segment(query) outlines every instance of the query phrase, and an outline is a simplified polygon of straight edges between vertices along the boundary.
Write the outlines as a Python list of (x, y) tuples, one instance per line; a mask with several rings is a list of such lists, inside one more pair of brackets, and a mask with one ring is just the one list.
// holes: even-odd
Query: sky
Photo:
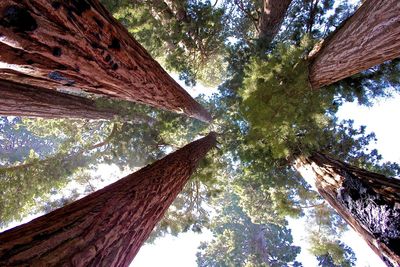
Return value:
[[(385, 160), (391, 161), (400, 162), (400, 155), (398, 151), (400, 144), (399, 136), (400, 128), (398, 121), (400, 114), (400, 95), (396, 95), (393, 99), (380, 99), (371, 107), (361, 107), (354, 103), (346, 103), (342, 106), (337, 114), (339, 118), (346, 119), (353, 119), (356, 126), (367, 125), (367, 131), (371, 131), (375, 132), (378, 142), (372, 147), (377, 149), (383, 155)], [(196, 252), (200, 242), (209, 240), (213, 237), (210, 231), (206, 231), (201, 234), (191, 233), (180, 234), (178, 237), (168, 236), (157, 239), (155, 243), (143, 246), (134, 260), (131, 265), (137, 267), (154, 267), (158, 266), (169, 267), (184, 267), (197, 266), (196, 261)], [(358, 260), (357, 266), (362, 267), (372, 266), (375, 267), (385, 266), (382, 262), (358, 235), (353, 231), (347, 231), (344, 235), (342, 241), (351, 246), (355, 252)], [(289, 225), (293, 230), (294, 243), (302, 247), (302, 251), (298, 258), (306, 266), (316, 266), (315, 258), (307, 252), (303, 234), (305, 225), (301, 220), (289, 220)], [(120, 177), (124, 175), (116, 170), (116, 166), (100, 166), (98, 172), (110, 176)], [(217, 91), (200, 85), (193, 88), (187, 88), (188, 92), (193, 96), (206, 92), (207, 96)], [(30, 221), (33, 217), (27, 217), (23, 222)], [(0, 68), (5, 68), (4, 63), (0, 62)], [(10, 225), (9, 228), (22, 223), (20, 221), (14, 225)], [(176, 75), (171, 75), (177, 80)], [(184, 87), (184, 83), (178, 82)]]
[[(378, 142), (372, 145), (371, 149), (376, 148), (382, 154), (385, 161), (389, 161), (400, 162), (400, 155), (397, 150), (400, 146), (400, 141), (398, 137), (400, 134), (400, 127), (398, 120), (400, 113), (400, 94), (396, 94), (393, 98), (385, 99), (377, 99), (372, 107), (359, 106), (357, 103), (351, 102), (343, 104), (338, 111), (337, 116), (342, 119), (354, 119), (354, 128), (365, 124), (367, 132), (375, 132)], [(344, 234), (342, 241), (351, 246), (356, 254), (358, 262), (356, 266), (363, 267), (382, 267), (386, 266), (372, 250), (368, 246), (358, 234), (351, 230)], [(296, 242), (300, 242), (301, 234), (301, 228), (292, 227), (294, 238)], [(302, 256), (307, 261), (312, 262), (312, 261), (303, 249)], [(314, 265), (306, 265), (309, 266), (316, 266)]]
[[(396, 95), (392, 98), (388, 99), (378, 99), (372, 107), (359, 106), (357, 103), (346, 103), (341, 106), (337, 114), (340, 119), (353, 119), (355, 127), (363, 125), (367, 125), (367, 132), (374, 131), (378, 140), (371, 148), (377, 148), (386, 161), (393, 161), (400, 162), (400, 156), (398, 152), (400, 145), (400, 141), (398, 137), (400, 133), (400, 126), (397, 122), (400, 115), (400, 95)], [(154, 244), (143, 246), (130, 266), (137, 267), (186, 267), (197, 266), (196, 261), (196, 256), (197, 248), (202, 241), (211, 240), (212, 236), (211, 232), (207, 231), (203, 234), (187, 233), (181, 234), (176, 237), (169, 236), (157, 239)], [(342, 240), (348, 245), (353, 248), (357, 258), (357, 267), (383, 267), (385, 266), (378, 256), (373, 252), (359, 235), (351, 229), (343, 234)], [(297, 259), (302, 262), (304, 266), (309, 267), (318, 266), (314, 256), (307, 252), (307, 245), (305, 241), (304, 231), (305, 223), (301, 220), (289, 220), (289, 226), (291, 227), (295, 245), (301, 246), (302, 250)], [(195, 97), (201, 92), (207, 92), (208, 96), (216, 90), (209, 91), (200, 85), (195, 88), (186, 88), (191, 95)]]
[[(371, 131), (375, 132), (378, 142), (370, 148), (377, 148), (379, 152), (383, 155), (385, 160), (400, 162), (400, 156), (398, 152), (400, 145), (400, 141), (398, 137), (400, 132), (400, 126), (397, 122), (400, 115), (400, 95), (396, 95), (393, 99), (378, 99), (372, 107), (367, 107), (359, 106), (355, 103), (345, 103), (339, 110), (337, 114), (340, 119), (353, 119), (355, 122), (355, 127), (363, 125), (367, 125), (367, 131)], [(197, 248), (201, 242), (211, 240), (212, 236), (211, 231), (206, 231), (202, 234), (190, 233), (181, 234), (177, 237), (169, 236), (157, 239), (154, 244), (144, 245), (130, 266), (139, 267), (186, 267), (197, 266), (196, 261), (196, 256)], [(356, 254), (358, 260), (357, 267), (385, 267), (383, 263), (358, 235), (354, 231), (350, 230), (343, 235), (342, 241), (351, 246)], [(298, 259), (307, 267), (312, 267), (317, 265), (315, 258), (307, 252), (307, 246), (304, 235), (304, 230), (305, 224), (300, 220), (289, 220), (289, 225), (292, 229), (294, 244), (303, 247)], [(120, 171), (118, 167), (102, 164), (93, 175), (99, 175), (110, 178), (105, 183), (96, 185), (98, 189), (125, 175), (131, 170)], [(206, 96), (216, 92), (216, 89), (205, 88), (204, 86), (199, 85), (194, 88), (186, 88), (190, 94), (194, 97), (201, 93), (206, 92)], [(23, 221), (13, 223), (7, 227), (7, 229), (29, 221), (38, 216), (39, 214), (27, 217)]]

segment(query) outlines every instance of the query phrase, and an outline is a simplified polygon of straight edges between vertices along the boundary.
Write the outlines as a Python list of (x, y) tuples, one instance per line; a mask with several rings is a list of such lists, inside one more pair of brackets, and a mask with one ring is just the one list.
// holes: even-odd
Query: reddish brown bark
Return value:
[(96, 0), (69, 0), (65, 1), (33, 0), (18, 1), (14, 0), (2, 0), (0, 4), (0, 78), (45, 89), (57, 90), (82, 91), (146, 104), (156, 107), (188, 115), (204, 121), (210, 121), (211, 117), (205, 109), (199, 104), (167, 74), (157, 62), (137, 43), (123, 26), (113, 18), (105, 8)]
[(335, 82), (369, 68), (400, 56), (400, 1), (396, 0), (366, 0), (359, 9), (334, 32), (328, 39), (324, 41), (319, 50), (314, 53), (310, 67), (309, 79), (313, 88), (318, 88)]
[(295, 162), (295, 167), (306, 180), (311, 179), (320, 194), (355, 231), (359, 233), (376, 254), (389, 266), (400, 266), (400, 180), (393, 178), (388, 178), (382, 175), (357, 168), (319, 153), (316, 153), (309, 157), (299, 157)]
[(14, 266), (18, 265), (31, 266), (128, 266), (155, 225), (160, 220), (167, 209), (195, 169), (198, 162), (216, 143), (216, 135), (212, 133), (207, 136), (188, 145), (158, 161), (84, 198), (23, 225), (7, 231), (0, 235), (0, 266)]
[(52, 90), (46, 90), (25, 84), (21, 84), (10, 81), (0, 80), (0, 115), (11, 116), (36, 117), (47, 118), (72, 118), (93, 119), (97, 120), (104, 119), (108, 120), (117, 117), (124, 119), (122, 120), (138, 123), (148, 123), (151, 127), (157, 120), (142, 113), (133, 113), (118, 103), (111, 102), (107, 99), (99, 99), (95, 100), (88, 98), (62, 93)]
[(272, 41), (277, 34), (283, 22), (288, 8), (292, 0), (263, 0), (263, 7), (261, 11), (258, 25), (259, 37), (262, 40), (268, 43)]
[(116, 116), (124, 117), (127, 120), (141, 122), (146, 121), (146, 117), (139, 114), (135, 115), (131, 114), (128, 116), (117, 110), (110, 107), (103, 107), (93, 100), (82, 97), (62, 93), (52, 90), (45, 90), (32, 86), (24, 84), (20, 84), (10, 81), (0, 80), (0, 115), (11, 116), (39, 117), (46, 118), (74, 118), (97, 119), (111, 119)]

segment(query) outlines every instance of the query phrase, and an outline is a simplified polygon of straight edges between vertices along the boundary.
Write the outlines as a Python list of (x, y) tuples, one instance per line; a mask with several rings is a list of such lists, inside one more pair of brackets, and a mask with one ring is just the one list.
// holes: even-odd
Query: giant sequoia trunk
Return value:
[(312, 56), (313, 60), (310, 66), (309, 80), (313, 88), (318, 88), (332, 83), (384, 62), (400, 56), (400, 1), (396, 0), (366, 0), (359, 9), (334, 32), (328, 39), (324, 41), (320, 49)]
[(73, 203), (25, 224), (0, 234), (0, 266), (14, 266), (18, 265), (31, 266), (128, 266), (155, 225), (160, 220), (167, 209), (195, 169), (198, 161), (204, 157), (208, 150), (215, 145), (215, 134), (211, 133), (206, 137), (192, 143), (156, 162), (92, 194)]
[(152, 126), (157, 120), (143, 113), (130, 111), (117, 103), (110, 102), (106, 99), (101, 98), (96, 100), (69, 94), (62, 93), (52, 90), (46, 90), (29, 85), (17, 83), (5, 80), (0, 80), (0, 115), (11, 116), (37, 117), (46, 118), (76, 118), (100, 120), (101, 119), (109, 120), (118, 117), (126, 121), (137, 123), (145, 123)]
[(96, 104), (96, 101), (82, 97), (62, 93), (52, 90), (45, 90), (29, 85), (16, 83), (11, 81), (4, 80), (0, 80), (0, 115), (11, 116), (41, 117), (44, 118), (75, 118), (98, 119), (111, 119), (116, 116), (124, 117), (127, 120), (139, 122), (146, 121), (146, 117), (139, 114), (131, 114), (127, 116), (117, 110), (110, 107), (106, 107)]
[(388, 266), (400, 266), (400, 180), (393, 178), (388, 178), (382, 175), (357, 168), (319, 153), (316, 153), (308, 157), (299, 157), (295, 162), (295, 167), (307, 181), (311, 179), (320, 194), (338, 213), (342, 217), (346, 220), (353, 229), (361, 235), (368, 244)]
[(136, 42), (125, 28), (111, 16), (107, 10), (96, 0), (68, 0), (62, 1), (40, 0), (1, 0), (0, 7), (0, 80), (6, 80), (34, 86), (44, 89), (63, 91), (82, 91), (147, 104), (152, 106), (185, 114), (208, 122), (211, 118), (207, 111), (203, 108), (163, 70), (161, 66)]
[(258, 25), (259, 38), (264, 42), (269, 44), (274, 38), (277, 34), (283, 22), (288, 8), (292, 0), (263, 0), (263, 6), (260, 15)]

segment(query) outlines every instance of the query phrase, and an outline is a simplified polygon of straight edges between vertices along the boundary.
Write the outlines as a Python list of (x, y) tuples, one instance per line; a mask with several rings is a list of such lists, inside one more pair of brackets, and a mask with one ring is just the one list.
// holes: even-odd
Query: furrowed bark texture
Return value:
[(161, 218), (196, 168), (197, 164), (215, 144), (216, 140), (215, 132), (188, 145), (158, 161), (84, 198), (25, 224), (0, 234), (0, 266), (128, 266), (155, 225)]
[(98, 119), (111, 119), (119, 114), (110, 108), (106, 109), (97, 106), (95, 101), (85, 98), (66, 94), (51, 90), (45, 90), (24, 84), (20, 84), (10, 81), (0, 80), (0, 115), (11, 116), (41, 117), (46, 118), (75, 118)]
[(9, 80), (42, 88), (60, 91), (82, 91), (146, 104), (156, 107), (180, 113), (206, 121), (210, 121), (211, 117), (206, 110), (191, 97), (184, 89), (180, 87), (128, 32), (97, 0), (69, 0), (61, 1), (39, 0), (1, 0), (0, 5), (0, 79)]
[(260, 15), (258, 26), (259, 34), (259, 38), (267, 42), (271, 42), (277, 34), (283, 22), (288, 8), (292, 0), (263, 0), (263, 7), (262, 11)]
[(152, 126), (157, 120), (145, 114), (135, 113), (129, 111), (119, 106), (111, 107), (111, 105), (118, 105), (118, 103), (114, 104), (107, 104), (106, 99), (100, 100), (93, 100), (88, 98), (62, 93), (52, 90), (48, 90), (29, 85), (16, 83), (12, 81), (0, 80), (0, 115), (9, 116), (39, 117), (44, 118), (72, 118), (91, 119), (98, 120), (103, 119), (108, 120), (117, 117), (121, 118), (126, 121), (137, 123), (146, 123)]
[(366, 0), (359, 9), (334, 32), (328, 39), (324, 41), (320, 49), (312, 57), (309, 76), (310, 82), (313, 88), (318, 88), (330, 84), (384, 62), (400, 56), (400, 1), (396, 0)]
[(316, 153), (309, 157), (298, 157), (295, 162), (295, 167), (306, 180), (311, 178), (321, 196), (344, 218), (355, 231), (359, 233), (379, 257), (389, 266), (400, 266), (400, 180), (393, 178), (388, 178), (382, 175), (357, 168), (319, 153)]

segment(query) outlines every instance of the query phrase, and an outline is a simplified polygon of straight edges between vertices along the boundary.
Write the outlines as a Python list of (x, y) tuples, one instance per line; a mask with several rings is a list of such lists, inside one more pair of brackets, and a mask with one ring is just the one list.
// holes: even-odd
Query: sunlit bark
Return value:
[(310, 67), (309, 79), (313, 88), (317, 88), (328, 85), (369, 68), (400, 56), (400, 1), (396, 0), (366, 0), (359, 9), (332, 34), (322, 44), (321, 48), (316, 48), (312, 60)]
[(82, 91), (142, 103), (156, 107), (188, 115), (204, 121), (210, 121), (212, 117), (185, 90), (180, 87), (128, 32), (97, 0), (65, 1), (35, 0), (20, 1), (14, 0), (1, 0), (0, 5), (0, 80), (7, 80), (29, 85), (44, 89), (61, 91), (78, 92)]

